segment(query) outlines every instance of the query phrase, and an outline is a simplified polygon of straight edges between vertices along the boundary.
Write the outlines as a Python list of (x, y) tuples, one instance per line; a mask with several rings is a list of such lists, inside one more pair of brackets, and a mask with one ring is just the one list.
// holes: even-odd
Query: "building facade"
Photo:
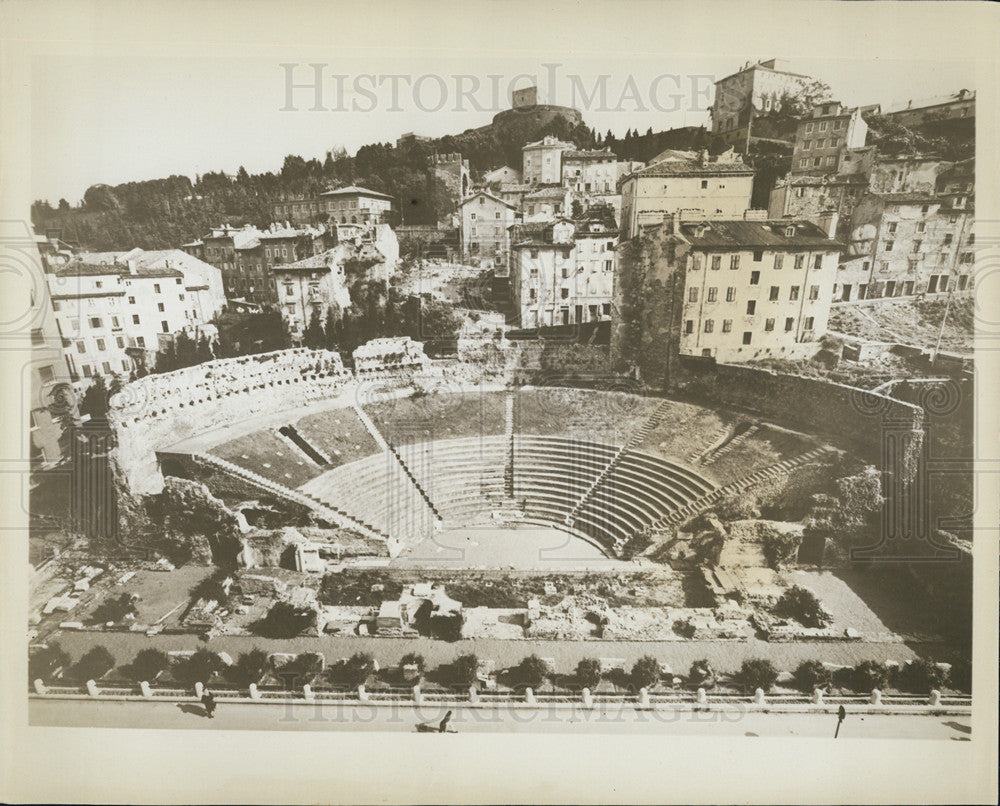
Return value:
[(715, 82), (715, 94), (710, 112), (712, 121), (712, 133), (743, 153), (751, 134), (753, 119), (759, 115), (780, 110), (783, 98), (787, 95), (795, 95), (814, 80), (808, 76), (788, 71), (786, 62), (774, 58), (752, 64), (748, 62), (741, 70)]
[(940, 293), (972, 289), (975, 258), (974, 209), (970, 190), (949, 193), (867, 194), (857, 206), (852, 217), (849, 248), (841, 262), (835, 296), (836, 301), (846, 301)]
[(546, 136), (542, 140), (526, 144), (522, 149), (522, 171), (523, 183), (531, 185), (556, 185), (562, 183), (562, 152), (575, 149), (573, 144), (561, 141), (552, 136)]
[(834, 173), (838, 171), (844, 150), (865, 147), (868, 127), (862, 116), (860, 108), (846, 109), (838, 102), (825, 102), (814, 106), (811, 118), (800, 121), (797, 127), (793, 149), (791, 174), (815, 173)]
[(624, 239), (634, 238), (643, 226), (661, 221), (665, 216), (683, 209), (700, 210), (703, 215), (727, 217), (740, 216), (750, 207), (754, 171), (731, 149), (730, 151), (711, 158), (706, 152), (665, 151), (645, 167), (633, 172), (621, 180), (621, 226)]
[(976, 91), (964, 89), (950, 95), (921, 99), (914, 99), (887, 109), (885, 114), (895, 122), (910, 128), (922, 126), (931, 123), (949, 120), (975, 119), (975, 111)]
[(516, 207), (486, 191), (481, 190), (463, 201), (460, 207), (462, 240), (462, 254), (465, 259), (489, 258), (505, 264), (509, 248), (508, 230), (515, 222)]
[(677, 356), (699, 356), (734, 363), (773, 358), (795, 359), (813, 356), (819, 347), (818, 340), (826, 331), (841, 245), (813, 222), (788, 220), (772, 221), (748, 213), (745, 218), (720, 220), (686, 219), (680, 214), (670, 215), (660, 224), (650, 226), (620, 250), (614, 301), (619, 312), (612, 332), (612, 354), (616, 360), (635, 367), (653, 384), (668, 381)]
[(300, 341), (313, 316), (324, 326), (330, 309), (334, 307), (335, 313), (346, 309), (351, 306), (350, 285), (361, 280), (387, 281), (398, 265), (399, 247), (394, 232), (386, 223), (370, 226), (349, 238), (345, 235), (336, 246), (294, 262), (278, 264), (272, 268), (278, 301), (278, 308), (293, 340)]
[(511, 263), (511, 290), (521, 326), (527, 328), (575, 324), (598, 321), (610, 317), (616, 260), (617, 232), (601, 222), (575, 222), (562, 218), (546, 223), (514, 226)]
[(297, 225), (315, 224), (328, 222), (345, 223), (387, 223), (393, 206), (393, 198), (384, 193), (357, 186), (350, 186), (323, 192), (312, 198), (303, 197), (278, 201), (272, 205), (273, 219), (288, 221)]
[(214, 340), (217, 331), (211, 322), (226, 304), (220, 270), (179, 250), (147, 251), (136, 249), (129, 252), (83, 253), (48, 277), (50, 294), (68, 373), (82, 390), (94, 376), (126, 375), (141, 365), (151, 366), (155, 353), (169, 344), (182, 331), (195, 340), (203, 334)]

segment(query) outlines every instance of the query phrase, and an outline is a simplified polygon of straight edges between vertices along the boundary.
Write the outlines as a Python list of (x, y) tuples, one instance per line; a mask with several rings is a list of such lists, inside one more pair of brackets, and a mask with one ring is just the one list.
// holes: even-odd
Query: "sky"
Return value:
[[(30, 185), (32, 198), (78, 202), (88, 186), (218, 170), (278, 171), (286, 153), (322, 159), (326, 151), (342, 146), (352, 153), (365, 143), (393, 141), (404, 131), (437, 136), (487, 124), (495, 113), (509, 106), (509, 88), (536, 82), (549, 101), (581, 108), (585, 122), (599, 131), (656, 130), (707, 123), (713, 81), (738, 70), (745, 62), (775, 57), (788, 60), (788, 69), (825, 81), (844, 104), (884, 104), (976, 88), (977, 64), (938, 35), (931, 60), (889, 28), (856, 28), (842, 11), (827, 27), (807, 26), (798, 38), (769, 29), (742, 31), (731, 14), (726, 33), (714, 28), (712, 14), (696, 14), (680, 3), (525, 4), (504, 0), (460, 6), (481, 14), (435, 16), (431, 10), (458, 6), (371, 4), (370, 10), (394, 8), (390, 26), (320, 11), (304, 15), (280, 5), (250, 1), (238, 15), (193, 12), (186, 27), (174, 18), (136, 30), (115, 14), (113, 25), (92, 16), (60, 39), (39, 36), (26, 63), (30, 74)], [(292, 90), (289, 109), (287, 82), (316, 86), (315, 64), (320, 66), (320, 110), (311, 86)], [(826, 8), (824, 3), (799, 3), (792, 7)], [(850, 43), (827, 54), (839, 38)], [(604, 100), (593, 90), (604, 82)]]

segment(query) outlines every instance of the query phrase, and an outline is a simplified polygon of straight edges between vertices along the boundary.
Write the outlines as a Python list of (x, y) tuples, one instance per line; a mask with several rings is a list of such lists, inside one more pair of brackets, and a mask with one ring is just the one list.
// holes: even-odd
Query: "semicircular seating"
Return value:
[[(568, 524), (615, 555), (631, 537), (714, 489), (713, 483), (686, 468), (655, 456), (628, 451), (619, 456), (618, 446), (557, 436), (515, 434), (482, 436), (399, 444), (394, 447), (416, 481), (428, 496), (447, 527), (458, 527), (489, 519), (490, 513), (513, 502), (528, 519), (564, 526)], [(421, 512), (417, 494), (407, 494), (407, 479), (397, 464), (378, 454), (337, 468), (305, 484), (301, 489), (350, 513), (364, 514), (366, 521), (396, 538), (409, 542), (426, 530), (407, 531), (409, 520), (396, 517), (403, 508)]]

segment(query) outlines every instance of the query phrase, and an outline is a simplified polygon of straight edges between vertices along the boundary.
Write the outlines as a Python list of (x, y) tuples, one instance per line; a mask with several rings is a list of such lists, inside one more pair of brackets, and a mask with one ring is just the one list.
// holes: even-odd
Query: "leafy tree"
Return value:
[(140, 650), (133, 660), (128, 669), (131, 679), (140, 682), (149, 682), (155, 680), (158, 675), (169, 668), (170, 660), (166, 653), (154, 648)]
[(214, 357), (211, 343), (207, 334), (202, 333), (198, 339), (196, 351), (196, 363), (201, 364), (213, 360)]
[(232, 682), (238, 685), (247, 686), (258, 683), (263, 677), (268, 668), (268, 655), (263, 649), (253, 649), (239, 655), (235, 662), (227, 671), (227, 675)]
[(259, 635), (272, 638), (293, 638), (316, 624), (316, 612), (309, 608), (297, 607), (289, 602), (276, 602), (271, 608), (263, 620), (254, 625)]
[(345, 662), (342, 672), (343, 678), (347, 685), (353, 688), (363, 685), (374, 672), (375, 668), (374, 658), (368, 653), (356, 653)]
[(324, 660), (323, 656), (317, 653), (308, 652), (299, 654), (293, 659), (278, 669), (277, 674), (283, 681), (292, 686), (309, 683), (323, 670)]
[(57, 642), (53, 642), (48, 645), (30, 653), (28, 661), (28, 672), (31, 682), (37, 679), (48, 680), (57, 670), (68, 668), (71, 661), (70, 657)]
[(661, 674), (661, 668), (658, 660), (652, 656), (646, 655), (637, 660), (632, 669), (630, 677), (633, 684), (636, 688), (651, 688), (658, 684)]
[(212, 677), (223, 669), (225, 665), (218, 654), (205, 649), (200, 649), (188, 658), (178, 661), (173, 672), (174, 676), (179, 682), (192, 686), (196, 683), (208, 684)]
[(817, 597), (807, 589), (794, 585), (783, 593), (773, 609), (773, 613), (780, 617), (793, 619), (806, 627), (819, 628), (826, 626), (830, 621), (830, 617), (822, 607)]
[(822, 662), (814, 660), (808, 660), (800, 663), (793, 674), (795, 686), (800, 690), (806, 692), (811, 692), (817, 689), (824, 689), (832, 686), (832, 672), (824, 666)]
[(767, 692), (772, 688), (778, 678), (778, 672), (770, 661), (765, 659), (749, 659), (743, 662), (737, 676), (739, 682), (745, 689), (752, 690), (761, 689)]
[(897, 673), (895, 681), (896, 687), (903, 691), (920, 694), (925, 694), (933, 690), (940, 690), (948, 680), (948, 674), (932, 660), (920, 658), (907, 662)]
[(533, 653), (522, 659), (520, 663), (512, 670), (514, 679), (521, 685), (526, 687), (537, 688), (542, 685), (551, 672), (546, 662)]
[(326, 338), (319, 316), (315, 309), (310, 312), (308, 323), (303, 335), (303, 345), (312, 349), (321, 349), (325, 346)]
[(450, 671), (450, 678), (454, 686), (467, 687), (477, 684), (478, 676), (479, 661), (477, 655), (469, 653), (460, 656), (451, 664)]
[(890, 674), (888, 668), (885, 664), (874, 661), (867, 660), (861, 662), (851, 669), (846, 676), (847, 686), (857, 692), (869, 692), (875, 689), (883, 690), (888, 686)]
[(717, 679), (716, 674), (709, 662), (705, 658), (692, 663), (688, 675), (688, 683), (693, 686), (705, 688), (712, 688), (716, 685)]
[(73, 677), (80, 681), (96, 680), (115, 667), (115, 659), (108, 649), (103, 646), (96, 646), (83, 655), (72, 668), (71, 672)]
[(90, 415), (92, 421), (106, 421), (109, 408), (109, 392), (104, 377), (99, 374), (86, 389), (79, 404), (79, 413)]
[(600, 661), (594, 658), (583, 658), (578, 663), (575, 672), (576, 683), (581, 687), (593, 690), (598, 686), (602, 679), (602, 671)]
[(127, 616), (136, 612), (133, 596), (128, 593), (122, 593), (119, 597), (105, 600), (95, 608), (88, 621), (92, 624), (105, 624), (111, 622), (120, 622)]
[(802, 539), (802, 535), (796, 532), (783, 532), (772, 526), (760, 524), (761, 547), (765, 560), (770, 568), (778, 571), (795, 562)]
[(411, 652), (405, 654), (401, 659), (399, 665), (401, 667), (409, 665), (413, 665), (417, 667), (418, 671), (422, 674), (425, 670), (425, 659), (421, 654)]

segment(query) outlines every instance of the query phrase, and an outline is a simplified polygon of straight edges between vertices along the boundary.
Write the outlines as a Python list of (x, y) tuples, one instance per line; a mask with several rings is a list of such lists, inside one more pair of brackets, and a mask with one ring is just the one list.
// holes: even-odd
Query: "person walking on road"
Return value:
[(214, 718), (214, 712), (216, 705), (214, 696), (211, 692), (206, 690), (203, 694), (201, 700), (207, 715), (210, 719)]

